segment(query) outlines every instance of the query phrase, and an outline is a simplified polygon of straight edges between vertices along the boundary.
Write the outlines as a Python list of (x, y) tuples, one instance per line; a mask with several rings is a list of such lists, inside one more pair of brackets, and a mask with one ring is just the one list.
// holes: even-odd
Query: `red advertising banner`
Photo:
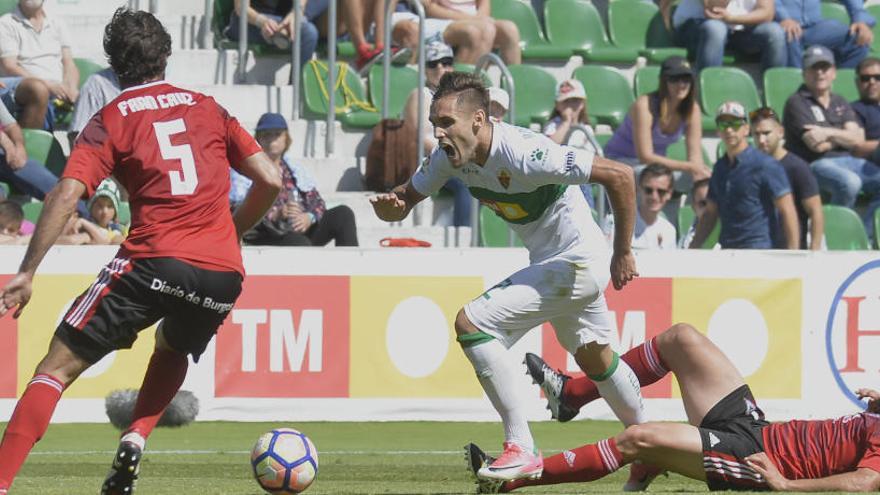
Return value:
[(300, 397), (347, 397), (349, 393), (349, 360), (350, 282), (348, 276), (250, 276), (245, 280), (242, 294), (217, 336), (215, 366), (215, 397), (256, 397), (277, 398)]
[[(18, 320), (12, 318), (11, 313), (0, 319), (0, 348), (7, 350), (4, 354), (4, 358), (0, 362), (0, 398), (13, 398), (17, 397), (16, 390), (17, 377), (18, 345), (17, 333), (18, 325)], [(4, 286), (13, 276), (10, 275), (0, 275), (0, 287)]]
[[(612, 327), (616, 329), (621, 354), (651, 339), (671, 326), (672, 278), (637, 278), (631, 282), (621, 291), (616, 291), (609, 285), (605, 293), (609, 309), (616, 319)], [(546, 322), (542, 329), (542, 356), (549, 365), (564, 371), (568, 369), (566, 352), (558, 343), (553, 328)], [(645, 398), (671, 398), (671, 373), (654, 384), (642, 389), (642, 393)], [(583, 376), (583, 373), (566, 371), (573, 376)]]

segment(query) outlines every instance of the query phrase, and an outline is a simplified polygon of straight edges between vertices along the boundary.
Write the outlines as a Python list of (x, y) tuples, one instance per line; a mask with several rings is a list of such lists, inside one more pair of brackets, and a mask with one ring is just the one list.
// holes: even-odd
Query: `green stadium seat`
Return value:
[(516, 91), (514, 97), (516, 125), (527, 127), (531, 122), (543, 123), (549, 119), (555, 105), (556, 78), (538, 66), (521, 64), (508, 66), (514, 81)]
[[(681, 138), (667, 148), (667, 152), (666, 156), (671, 159), (682, 161), (687, 161), (687, 148), (685, 139)], [(714, 163), (710, 158), (704, 147), (701, 145), (702, 158), (705, 165), (712, 167)]]
[(25, 143), (25, 147), (28, 157), (44, 165), (57, 176), (60, 177), (66, 164), (66, 158), (60, 144), (58, 143), (53, 134), (43, 130), (23, 128), (22, 131)]
[[(354, 70), (350, 70), (348, 65), (344, 62), (337, 62), (337, 66), (335, 90), (335, 103), (338, 120), (344, 125), (359, 128), (373, 128), (381, 119), (381, 113), (367, 101), (366, 90), (361, 79)], [(302, 81), (304, 108), (304, 117), (314, 119), (320, 119), (326, 116), (328, 109), (326, 62), (322, 62), (313, 60), (305, 65), (302, 72)]]
[(648, 36), (652, 29), (652, 24), (654, 17), (658, 12), (658, 8), (653, 3), (642, 1), (614, 1), (609, 4), (608, 18), (610, 39), (620, 53), (619, 62), (635, 61), (647, 48)]
[(655, 65), (641, 67), (636, 71), (634, 79), (635, 93), (636, 97), (656, 91), (659, 86), (660, 67)]
[(766, 70), (763, 77), (765, 104), (773, 109), (782, 120), (784, 106), (788, 98), (799, 88), (803, 81), (801, 69), (788, 67), (775, 67)]
[(641, 50), (640, 54), (646, 58), (649, 64), (659, 64), (667, 58), (671, 56), (678, 56), (687, 57), (687, 49), (675, 45), (672, 33), (667, 30), (658, 9), (653, 15), (648, 26), (646, 36), (645, 49)]
[(18, 0), (0, 0), (0, 15), (12, 12), (18, 4)]
[[(880, 55), (880, 24), (873, 26), (872, 30), (874, 35), (873, 40), (870, 51), (873, 56), (877, 56)], [(865, 7), (868, 13), (872, 15), (876, 19), (880, 19), (880, 4), (873, 4)]]
[[(390, 72), (390, 84), (389, 93), (390, 97), (389, 106), (389, 117), (396, 117), (400, 115), (404, 108), (408, 98), (412, 91), (418, 87), (418, 72), (412, 68), (406, 67), (398, 67), (392, 66)], [(368, 82), (371, 102), (381, 113), (383, 92), (383, 66), (380, 64), (375, 64), (369, 69)]]
[(830, 205), (824, 205), (823, 210), (825, 221), (824, 231), (827, 248), (831, 250), (869, 250), (869, 243), (862, 220), (855, 211), (844, 206)]
[[(484, 247), (509, 247), (509, 235), (510, 230), (508, 224), (491, 210), (484, 206), (480, 206), (480, 245)], [(514, 234), (514, 245), (519, 247), (523, 246), (519, 236)]]
[(704, 130), (715, 130), (714, 112), (721, 103), (730, 100), (738, 101), (745, 107), (746, 111), (750, 111), (761, 106), (761, 101), (754, 83), (750, 75), (741, 69), (733, 67), (709, 67), (702, 70), (700, 74), (700, 92), (701, 106), (705, 117), (703, 120)]
[(543, 34), (537, 17), (531, 4), (518, 0), (491, 0), (491, 16), (497, 19), (509, 20), (515, 23), (519, 30), (522, 49), (522, 55), (524, 59), (542, 59), (567, 60), (572, 54), (571, 50), (564, 46), (558, 46), (548, 41)]
[(606, 36), (604, 27), (598, 13), (592, 4), (583, 0), (554, 0), (544, 3), (544, 12), (547, 36), (553, 45), (568, 50), (572, 53), (582, 56), (592, 48), (610, 47), (611, 43)]
[(74, 62), (79, 72), (79, 87), (81, 88), (87, 79), (92, 75), (104, 69), (103, 66), (91, 60), (82, 58), (74, 58)]
[(874, 213), (874, 219), (873, 217), (874, 227), (874, 234), (875, 238), (874, 240), (876, 248), (880, 248), (880, 207)]
[(4, 199), (9, 197), (11, 189), (9, 185), (10, 184), (8, 184), (4, 182), (0, 182), (0, 197), (1, 195)]
[[(687, 233), (694, 221), (695, 217), (695, 213), (691, 205), (684, 205), (678, 209), (678, 238), (679, 242)], [(720, 233), (720, 220), (716, 222), (716, 223), (714, 228), (703, 244), (702, 249), (712, 249), (717, 244)]]
[(600, 146), (604, 149), (604, 148), (613, 135), (614, 134), (596, 134), (595, 136), (596, 140)]
[(845, 7), (839, 3), (833, 2), (821, 1), (821, 14), (824, 19), (831, 19), (840, 21), (843, 24), (848, 26), (850, 23), (850, 17)]
[(856, 84), (856, 80), (855, 69), (838, 68), (836, 77), (832, 85), (832, 92), (844, 97), (847, 101), (852, 102), (856, 101), (860, 98)]
[(38, 219), (43, 207), (43, 203), (39, 201), (35, 201), (33, 202), (29, 202), (22, 205), (22, 209), (24, 214), (24, 218), (32, 223), (36, 223)]
[(577, 68), (572, 76), (583, 84), (588, 98), (587, 103), (588, 114), (592, 120), (600, 124), (607, 124), (613, 127), (617, 127), (622, 123), (634, 100), (633, 92), (626, 77), (615, 68), (596, 65), (586, 65)]
[(130, 225), (131, 221), (131, 215), (130, 206), (129, 202), (121, 201), (119, 204), (119, 209), (117, 213), (117, 220), (120, 224), (125, 225)]

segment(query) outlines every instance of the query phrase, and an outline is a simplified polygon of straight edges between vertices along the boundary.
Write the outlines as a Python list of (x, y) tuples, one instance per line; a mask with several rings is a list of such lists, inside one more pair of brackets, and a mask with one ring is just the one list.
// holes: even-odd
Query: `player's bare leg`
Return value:
[(90, 364), (75, 353), (57, 336), (53, 336), (47, 354), (37, 366), (34, 375), (17, 404), (0, 443), (0, 493), (4, 493), (11, 485), (17, 473), (35, 444), (44, 435), (61, 394)]
[(503, 422), (505, 434), (504, 451), (498, 459), (478, 470), (486, 477), (505, 480), (540, 476), (542, 468), (542, 458), (536, 449), (526, 418), (523, 402), (516, 392), (516, 372), (507, 365), (506, 349), (503, 344), (491, 336), (479, 330), (470, 320), (463, 309), (458, 312), (455, 323), (457, 338), (464, 352), (474, 367), (478, 380)]
[(164, 336), (164, 320), (156, 331), (156, 344), (136, 401), (131, 425), (123, 434), (111, 468), (102, 486), (101, 495), (128, 495), (134, 492), (134, 486), (139, 474), (139, 465), (146, 441), (163, 413), (174, 397), (182, 384), (188, 368), (188, 359), (186, 354), (178, 352), (170, 346)]

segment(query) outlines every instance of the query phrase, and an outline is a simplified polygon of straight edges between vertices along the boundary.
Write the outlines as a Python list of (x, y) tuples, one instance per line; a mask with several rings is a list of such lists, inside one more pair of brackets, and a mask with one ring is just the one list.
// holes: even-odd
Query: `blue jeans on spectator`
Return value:
[[(316, 49), (319, 35), (317, 27), (304, 16), (302, 20), (300, 37), (301, 41), (301, 46), (300, 50), (301, 56), (301, 65), (306, 64), (312, 57)], [(225, 33), (230, 40), (239, 41), (240, 30), (239, 26), (240, 22), (238, 14), (233, 13)], [(258, 44), (270, 46), (263, 37), (259, 27), (248, 24), (248, 43)], [(277, 22), (281, 21), (282, 17), (269, 14), (261, 14)]]
[(836, 20), (825, 19), (807, 27), (803, 27), (803, 34), (801, 38), (787, 43), (787, 47), (789, 66), (793, 67), (802, 68), (803, 49), (814, 44), (822, 45), (833, 51), (835, 58), (836, 66), (840, 68), (854, 68), (869, 53), (870, 45), (860, 46), (856, 44), (856, 38), (850, 34), (848, 26)]
[[(43, 165), (32, 159), (28, 159), (23, 167), (14, 171), (7, 163), (4, 150), (0, 149), (0, 181), (9, 183), (14, 188), (29, 196), (42, 200), (58, 181), (57, 177)], [(77, 210), (81, 217), (88, 218), (89, 214), (84, 202), (79, 200)]]
[(865, 159), (851, 156), (839, 156), (818, 159), (810, 164), (821, 190), (831, 193), (830, 203), (851, 208), (855, 205), (858, 193), (862, 190), (871, 198), (864, 222), (870, 239), (873, 235), (873, 213), (880, 205), (880, 167)]
[(464, 182), (457, 178), (451, 178), (444, 184), (443, 188), (452, 193), (454, 202), (453, 219), (453, 225), (458, 227), (471, 225), (471, 218), (473, 198)]
[(746, 26), (743, 30), (732, 31), (726, 23), (720, 20), (691, 18), (675, 29), (675, 42), (687, 48), (690, 54), (694, 57), (697, 71), (704, 68), (722, 65), (725, 47), (729, 45), (732, 49), (750, 55), (761, 54), (762, 69), (786, 65), (787, 57), (784, 31), (778, 23), (774, 22), (763, 23), (756, 26)]

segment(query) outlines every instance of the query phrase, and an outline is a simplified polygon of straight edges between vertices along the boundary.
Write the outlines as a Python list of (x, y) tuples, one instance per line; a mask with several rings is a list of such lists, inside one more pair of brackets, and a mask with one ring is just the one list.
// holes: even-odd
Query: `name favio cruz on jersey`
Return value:
[(184, 92), (177, 92), (173, 93), (161, 94), (155, 97), (151, 95), (139, 96), (117, 102), (117, 107), (122, 115), (124, 117), (131, 113), (135, 113), (145, 110), (154, 110), (165, 109), (180, 105), (192, 106), (196, 103), (193, 98), (192, 94)]

